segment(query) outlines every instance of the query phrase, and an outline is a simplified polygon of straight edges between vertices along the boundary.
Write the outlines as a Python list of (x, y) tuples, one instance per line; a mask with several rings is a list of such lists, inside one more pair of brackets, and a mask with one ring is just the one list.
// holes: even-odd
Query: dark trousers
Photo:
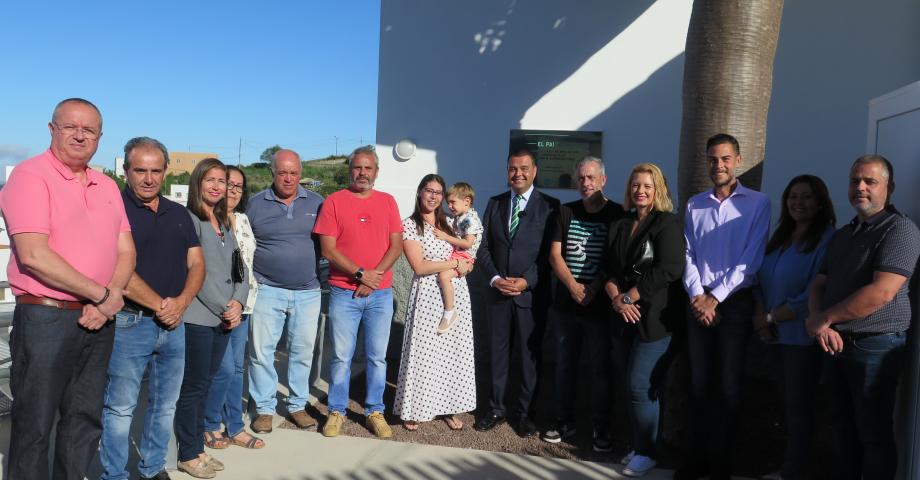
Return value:
[[(12, 360), (10, 387), (14, 396), (7, 477), (13, 479), (82, 479), (88, 475), (87, 468), (97, 451), (102, 430), (101, 417), (106, 380), (106, 371), (114, 339), (114, 329), (111, 322), (96, 332), (79, 327), (77, 320), (82, 312), (78, 310), (62, 310), (48, 306), (16, 305), (10, 341)], [(50, 437), (57, 413), (61, 415), (57, 427), (53, 475), (49, 476), (49, 461)]]
[(223, 330), (222, 326), (209, 327), (187, 323), (185, 327), (186, 331), (186, 351), (184, 376), (176, 408), (175, 421), (175, 430), (178, 446), (178, 461), (185, 462), (195, 459), (204, 452), (203, 437), (205, 429), (205, 418), (207, 398), (211, 383), (217, 372), (223, 359), (230, 337), (230, 332)]
[(720, 320), (715, 326), (705, 327), (690, 313), (688, 317), (688, 355), (691, 373), (691, 400), (692, 412), (690, 417), (689, 460), (694, 463), (708, 463), (714, 473), (730, 473), (734, 437), (741, 404), (741, 390), (746, 347), (752, 327), (753, 299), (750, 289), (744, 289), (733, 294), (717, 307)]
[[(589, 382), (591, 412), (594, 425), (608, 428), (611, 399), (611, 343), (608, 317), (598, 318), (559, 310), (552, 307), (549, 318), (553, 329), (556, 349), (555, 370), (555, 413), (558, 420), (571, 422), (575, 420), (574, 406), (577, 391), (576, 380), (580, 383)], [(581, 371), (580, 360), (583, 347), (587, 348), (589, 371)]]
[(803, 346), (797, 345), (780, 345), (783, 368), (784, 402), (787, 436), (787, 443), (783, 465), (780, 471), (783, 479), (794, 480), (808, 477), (807, 473), (814, 428), (815, 398), (822, 360), (822, 350), (816, 345)]
[(492, 380), (492, 389), (491, 406), (493, 414), (506, 415), (504, 400), (509, 374), (509, 367), (520, 368), (520, 383), (516, 402), (509, 413), (512, 417), (528, 414), (537, 382), (537, 366), (536, 353), (539, 348), (540, 339), (538, 335), (532, 309), (519, 307), (510, 299), (500, 299), (489, 304), (491, 374)]
[(906, 362), (906, 331), (897, 334), (879, 335), (856, 340), (846, 340), (842, 352), (829, 360), (831, 364), (834, 426), (837, 453), (835, 479), (852, 479), (869, 478), (882, 480), (895, 478), (897, 466), (897, 452), (895, 447), (893, 429), (893, 414), (895, 406), (895, 396), (898, 378)]

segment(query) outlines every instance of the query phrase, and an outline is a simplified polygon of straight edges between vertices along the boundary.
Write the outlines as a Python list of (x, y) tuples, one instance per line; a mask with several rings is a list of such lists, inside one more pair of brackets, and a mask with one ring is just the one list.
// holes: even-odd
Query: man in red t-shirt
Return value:
[(379, 170), (379, 160), (373, 146), (365, 146), (355, 150), (349, 157), (350, 187), (327, 196), (313, 231), (319, 236), (322, 255), (331, 263), (329, 283), (331, 287), (329, 313), (333, 345), (331, 365), (331, 382), (328, 398), (329, 415), (322, 433), (328, 437), (338, 436), (343, 424), (347, 405), (352, 362), (359, 328), (363, 323), (366, 358), (367, 392), (364, 406), (368, 427), (378, 438), (389, 438), (393, 433), (383, 417), (383, 397), (386, 375), (386, 352), (393, 312), (392, 281), (391, 267), (402, 252), (402, 228), (397, 205), (392, 196), (372, 189)]

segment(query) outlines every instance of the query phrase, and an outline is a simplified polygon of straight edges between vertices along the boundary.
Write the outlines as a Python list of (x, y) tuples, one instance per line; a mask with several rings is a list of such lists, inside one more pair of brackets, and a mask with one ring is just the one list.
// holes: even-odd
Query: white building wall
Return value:
[[(609, 171), (608, 196), (621, 200), (625, 174), (633, 164), (648, 160), (660, 164), (676, 189), (677, 157), (680, 130), (683, 50), (692, 0), (558, 2), (546, 0), (471, 0), (463, 2), (429, 2), (422, 0), (382, 0), (377, 142), (382, 160), (378, 188), (396, 195), (403, 217), (412, 211), (416, 184), (425, 173), (438, 172), (449, 182), (468, 181), (477, 189), (476, 207), (483, 208), (488, 197), (505, 189), (504, 165), (511, 128), (600, 130), (604, 133), (604, 157)], [(920, 2), (905, 0), (877, 2), (814, 0), (786, 3), (776, 61), (773, 96), (768, 127), (764, 189), (776, 200), (790, 177), (800, 173), (817, 173), (827, 181), (842, 219), (850, 216), (845, 198), (847, 165), (865, 150), (868, 100), (920, 79)], [(420, 149), (415, 158), (401, 163), (393, 158), (392, 146), (405, 137), (414, 140)], [(564, 201), (577, 198), (573, 190), (549, 190)]]

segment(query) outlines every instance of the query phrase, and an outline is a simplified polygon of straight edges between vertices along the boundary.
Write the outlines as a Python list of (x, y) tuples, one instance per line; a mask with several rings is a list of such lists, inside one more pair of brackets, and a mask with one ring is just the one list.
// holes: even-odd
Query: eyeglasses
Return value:
[(228, 184), (228, 191), (231, 192), (238, 192), (242, 193), (244, 188), (244, 184), (238, 184), (230, 182)]
[(443, 196), (443, 191), (430, 189), (431, 188), (425, 188), (421, 191), (430, 195), (435, 196)]
[(87, 127), (80, 127), (68, 124), (61, 126), (56, 124), (52, 122), (52, 123), (60, 132), (66, 136), (74, 136), (78, 132), (82, 133), (83, 137), (90, 140), (94, 140), (98, 138), (100, 134), (94, 129)]

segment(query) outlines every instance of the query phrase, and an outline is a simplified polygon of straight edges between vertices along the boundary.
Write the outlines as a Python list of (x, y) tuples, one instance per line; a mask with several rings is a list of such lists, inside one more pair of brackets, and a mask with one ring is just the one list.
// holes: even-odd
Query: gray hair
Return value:
[(98, 114), (99, 118), (99, 127), (101, 131), (102, 125), (102, 116), (101, 112), (98, 107), (91, 102), (82, 98), (74, 97), (65, 99), (57, 103), (53, 111), (51, 121), (55, 122), (59, 113), (59, 110), (65, 105), (69, 103), (75, 103), (84, 105), (92, 108)]
[(891, 182), (893, 179), (894, 174), (892, 165), (888, 159), (881, 155), (875, 154), (867, 154), (861, 156), (856, 159), (851, 167), (851, 169), (859, 165), (873, 164), (873, 163), (882, 165), (884, 168), (882, 173), (885, 180)]
[(301, 159), (300, 155), (296, 152), (292, 150), (284, 148), (281, 148), (274, 153), (273, 153), (271, 158), (270, 165), (270, 169), (273, 174), (277, 171), (276, 166), (278, 153), (288, 151), (294, 154), (298, 161), (298, 164), (302, 167), (301, 163)]
[(579, 169), (585, 165), (592, 162), (596, 164), (601, 174), (602, 175), (606, 175), (605, 170), (605, 166), (602, 160), (599, 158), (590, 155), (584, 157), (576, 163), (574, 171), (575, 169), (576, 176)]
[(379, 158), (374, 145), (366, 145), (357, 148), (350, 154), (348, 158), (348, 162), (349, 168), (351, 167), (355, 158), (359, 155), (367, 155), (372, 157), (375, 162), (375, 166), (379, 167)]
[(165, 161), (164, 167), (169, 165), (169, 157), (167, 149), (162, 143), (155, 139), (148, 137), (136, 137), (129, 140), (124, 147), (124, 160), (123, 167), (126, 172), (130, 167), (130, 155), (136, 148), (154, 148), (160, 151)]

